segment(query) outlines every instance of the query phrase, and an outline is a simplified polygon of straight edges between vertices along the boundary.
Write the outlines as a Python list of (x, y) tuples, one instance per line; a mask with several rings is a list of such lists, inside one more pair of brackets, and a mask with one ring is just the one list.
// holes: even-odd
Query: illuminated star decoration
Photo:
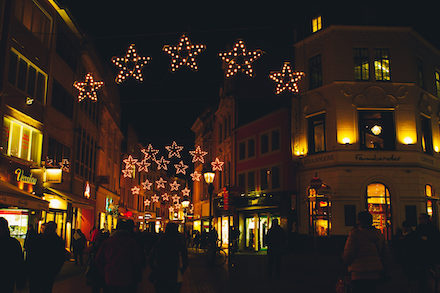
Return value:
[(181, 208), (181, 204), (179, 203), (175, 203), (174, 206), (174, 208), (178, 210), (179, 209)]
[(127, 169), (135, 167), (135, 166), (138, 161), (135, 157), (134, 159), (130, 154), (127, 158), (122, 161), (125, 163), (125, 168)]
[(189, 151), (189, 153), (193, 156), (192, 161), (194, 163), (198, 161), (201, 161), (199, 162), (204, 163), (204, 156), (209, 152), (202, 151), (200, 147), (201, 146), (197, 146), (195, 151)]
[(145, 182), (140, 183), (142, 184), (142, 188), (144, 189), (151, 190), (151, 187), (153, 183), (151, 182), (147, 179), (146, 178)]
[(63, 157), (62, 162), (59, 162), (59, 164), (62, 170), (66, 172), (70, 172), (70, 163), (68, 159), (64, 158)]
[(157, 166), (157, 170), (162, 170), (160, 169), (167, 170), (168, 170), (168, 165), (170, 161), (164, 159), (163, 155), (161, 158), (162, 159), (156, 160)]
[(156, 202), (160, 201), (159, 200), (159, 195), (158, 197), (155, 193), (155, 195), (151, 196), (151, 199), (153, 203)]
[(138, 172), (144, 171), (147, 172), (149, 171), (148, 168), (151, 164), (150, 162), (149, 164), (145, 158), (141, 161), (136, 163), (136, 164), (138, 167)]
[(50, 159), (50, 158), (46, 156), (45, 166), (47, 167), (50, 166), (48, 167), (53, 167), (53, 159)]
[(155, 181), (157, 189), (164, 188), (165, 188), (165, 183), (168, 181), (166, 181), (161, 177), (159, 180)]
[(224, 170), (223, 169), (224, 162), (220, 161), (218, 157), (217, 157), (214, 162), (211, 162), (212, 170), (212, 171), (216, 171), (216, 170), (220, 171)]
[(173, 201), (173, 203), (177, 203), (175, 202), (179, 203), (180, 197), (176, 194), (171, 197)]
[(85, 82), (81, 82), (75, 81), (73, 86), (79, 90), (78, 101), (80, 102), (86, 98), (88, 98), (92, 100), (93, 101), (97, 101), (97, 90), (103, 86), (105, 82), (101, 81), (94, 81), (94, 79), (91, 73), (87, 73), (85, 77)]
[(195, 171), (189, 175), (191, 176), (191, 177), (193, 181), (200, 181), (201, 176), (202, 174), (197, 171)]
[(190, 194), (190, 188), (189, 190), (186, 186), (183, 190), (182, 188), (182, 195), (185, 196), (189, 196)]
[(131, 191), (133, 195), (138, 194), (139, 194), (140, 190), (141, 189), (137, 186), (133, 186), (135, 187), (131, 188)]
[(133, 177), (133, 173), (135, 169), (132, 167), (127, 167), (127, 168), (122, 170), (122, 171), (124, 178), (131, 178)]
[(238, 40), (234, 47), (231, 51), (223, 53), (218, 53), (221, 58), (227, 65), (225, 69), (225, 75), (227, 78), (234, 75), (239, 71), (244, 73), (250, 77), (253, 77), (252, 63), (263, 54), (263, 51), (258, 49), (254, 51), (247, 51), (244, 43), (242, 40)]
[(184, 147), (182, 146), (178, 146), (176, 142), (174, 140), (171, 146), (165, 146), (169, 153), (168, 154), (168, 158), (173, 158), (171, 157), (176, 156), (177, 158), (181, 158), (180, 151), (182, 151)]
[(176, 174), (177, 174), (181, 173), (185, 175), (186, 173), (186, 169), (189, 167), (182, 162), (184, 161), (180, 161), (178, 164), (174, 164), (174, 165), (176, 169)]
[(146, 206), (150, 206), (151, 201), (149, 199), (145, 199), (144, 201), (144, 205)]
[(290, 62), (285, 62), (281, 71), (274, 71), (270, 73), (269, 77), (277, 83), (275, 93), (279, 94), (284, 91), (287, 90), (294, 93), (298, 93), (298, 83), (305, 74), (302, 72), (293, 72), (290, 65)]
[(156, 161), (156, 156), (159, 152), (159, 150), (152, 148), (154, 147), (150, 144), (149, 144), (146, 149), (141, 149), (141, 152), (145, 155), (144, 158), (145, 159), (147, 160), (152, 159), (154, 161)]
[(181, 37), (179, 42), (177, 46), (164, 45), (163, 50), (170, 55), (172, 59), (171, 62), (171, 70), (172, 72), (176, 71), (179, 67), (184, 65), (188, 66), (191, 70), (198, 70), (197, 64), (195, 60), (195, 57), (204, 50), (206, 46), (202, 44), (195, 45), (191, 44), (189, 38), (183, 34)]
[(173, 181), (175, 182), (169, 184), (170, 186), (170, 190), (173, 191), (177, 191), (179, 189), (180, 185), (177, 181)]
[(143, 81), (142, 71), (143, 67), (152, 59), (148, 57), (139, 56), (136, 51), (134, 44), (131, 44), (128, 49), (126, 55), (123, 57), (113, 57), (111, 60), (120, 70), (115, 80), (119, 85), (126, 80), (126, 78), (131, 76), (137, 80), (141, 82)]
[(169, 201), (169, 195), (167, 193), (163, 193), (165, 194), (162, 194), (162, 200), (165, 201)]
[(174, 207), (170, 206), (169, 209), (169, 210), (172, 214), (174, 211)]

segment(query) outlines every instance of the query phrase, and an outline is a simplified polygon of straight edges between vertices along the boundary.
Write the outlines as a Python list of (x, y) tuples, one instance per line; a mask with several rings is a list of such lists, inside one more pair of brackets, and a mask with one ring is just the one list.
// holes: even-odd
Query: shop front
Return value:
[(118, 217), (118, 210), (119, 196), (103, 187), (99, 185), (96, 195), (96, 217), (99, 222), (99, 229), (103, 229), (111, 233), (116, 228)]
[(331, 190), (329, 186), (321, 181), (321, 179), (316, 176), (311, 180), (308, 190), (309, 216), (310, 233), (314, 238), (315, 236), (322, 237), (329, 236), (331, 229), (331, 199), (330, 201), (331, 194)]

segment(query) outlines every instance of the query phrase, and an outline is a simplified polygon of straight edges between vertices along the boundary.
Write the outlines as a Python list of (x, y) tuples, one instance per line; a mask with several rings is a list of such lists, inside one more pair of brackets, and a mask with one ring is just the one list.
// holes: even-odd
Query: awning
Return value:
[(81, 198), (70, 193), (53, 188), (49, 187), (45, 188), (48, 193), (52, 193), (59, 196), (63, 198), (72, 204), (73, 207), (88, 208), (94, 208), (95, 204), (94, 200), (90, 200)]
[(29, 209), (40, 210), (49, 210), (49, 202), (41, 199), (41, 198), (23, 190), (9, 183), (4, 181), (0, 181), (0, 205), (3, 205)]

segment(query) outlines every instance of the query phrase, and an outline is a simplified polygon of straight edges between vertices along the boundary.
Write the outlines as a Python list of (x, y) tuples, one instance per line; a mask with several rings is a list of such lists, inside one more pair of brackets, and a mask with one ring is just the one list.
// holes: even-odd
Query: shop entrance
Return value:
[(388, 188), (384, 184), (380, 183), (372, 183), (367, 186), (367, 205), (368, 211), (372, 214), (373, 218), (373, 225), (383, 233), (384, 237), (388, 240), (390, 240), (392, 236), (391, 215), (391, 205), (390, 194)]
[(266, 235), (272, 224), (272, 219), (278, 219), (278, 222), (280, 222), (280, 217), (278, 216), (267, 213), (263, 213), (261, 214), (255, 214), (251, 216), (247, 216), (245, 219), (245, 246), (247, 250), (256, 251), (267, 250)]

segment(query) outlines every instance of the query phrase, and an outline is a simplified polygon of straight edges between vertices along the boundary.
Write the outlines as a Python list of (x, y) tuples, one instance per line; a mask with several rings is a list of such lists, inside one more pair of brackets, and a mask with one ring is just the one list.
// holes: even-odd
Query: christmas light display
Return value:
[(59, 162), (59, 164), (62, 170), (66, 172), (70, 172), (70, 163), (68, 159), (64, 158), (63, 157), (62, 162)]
[(156, 160), (157, 166), (157, 170), (162, 170), (160, 169), (167, 170), (168, 170), (168, 165), (170, 161), (164, 159), (163, 155), (159, 160)]
[(165, 194), (162, 194), (162, 200), (165, 201), (169, 201), (169, 195), (167, 193), (163, 193)]
[(134, 158), (130, 155), (129, 154), (128, 158), (124, 159), (123, 162), (125, 163), (125, 167), (126, 169), (130, 168), (134, 168), (136, 164), (139, 161), (135, 158)]
[(199, 145), (198, 147), (197, 145), (196, 150), (192, 151), (189, 151), (189, 153), (193, 156), (192, 161), (194, 163), (198, 161), (202, 163), (204, 163), (204, 156), (209, 153), (208, 152), (202, 151)]
[(175, 203), (174, 206), (175, 209), (179, 210), (181, 208), (181, 204), (179, 203)]
[(140, 190), (141, 189), (137, 186), (133, 186), (135, 187), (131, 188), (131, 191), (133, 195), (139, 194)]
[(179, 189), (180, 185), (177, 181), (173, 181), (175, 182), (169, 184), (170, 186), (170, 190), (173, 191), (177, 191)]
[(193, 181), (200, 181), (201, 176), (202, 174), (197, 171), (195, 171), (189, 175), (191, 176), (191, 177)]
[(222, 171), (223, 169), (224, 162), (220, 161), (218, 157), (217, 157), (214, 162), (211, 162), (212, 170), (213, 171)]
[(178, 164), (174, 164), (174, 165), (176, 169), (176, 174), (179, 174), (180, 173), (185, 175), (186, 173), (186, 169), (189, 167), (182, 162), (184, 161), (180, 161)]
[(169, 212), (172, 213), (174, 213), (174, 207), (172, 206), (169, 207)]
[(46, 156), (45, 166), (48, 167), (53, 167), (53, 161), (54, 163), (53, 159), (50, 159), (50, 158)]
[(151, 202), (149, 199), (145, 199), (144, 201), (144, 205), (146, 206), (150, 206)]
[(185, 196), (189, 196), (190, 195), (190, 191), (192, 191), (186, 187), (185, 188), (180, 191), (182, 191), (182, 195)]
[(170, 55), (172, 59), (171, 62), (171, 71), (174, 72), (180, 67), (185, 65), (186, 66), (193, 70), (198, 70), (197, 64), (195, 60), (195, 57), (204, 50), (206, 46), (202, 44), (198, 45), (192, 45), (188, 37), (183, 34), (181, 37), (179, 42), (177, 46), (164, 45), (163, 50)]
[(159, 200), (159, 195), (158, 197), (155, 193), (155, 195), (151, 196), (151, 199), (152, 203), (160, 201)]
[(114, 57), (110, 60), (117, 66), (120, 71), (116, 77), (115, 81), (119, 84), (126, 80), (126, 78), (131, 76), (137, 80), (141, 82), (143, 81), (142, 68), (152, 59), (149, 57), (144, 57), (138, 55), (134, 44), (131, 44), (128, 49), (124, 57)]
[(166, 181), (161, 177), (159, 180), (155, 181), (156, 185), (157, 190), (158, 189), (163, 188), (165, 188), (165, 183), (167, 183), (167, 181)]
[(194, 210), (194, 206), (191, 202), (189, 210), (189, 214), (193, 214)]
[(144, 171), (147, 172), (149, 171), (148, 168), (151, 164), (150, 162), (149, 164), (145, 158), (141, 161), (136, 163), (136, 164), (138, 167), (138, 172)]
[(133, 176), (133, 174), (135, 170), (133, 167), (129, 167), (127, 168), (122, 170), (123, 176), (125, 178), (132, 178)]
[(263, 50), (248, 51), (245, 46), (244, 42), (242, 40), (238, 40), (234, 47), (230, 52), (218, 53), (222, 60), (226, 63), (225, 74), (227, 78), (234, 75), (239, 71), (242, 72), (250, 77), (253, 77), (252, 63), (263, 54)]
[(176, 194), (171, 197), (171, 198), (174, 204), (175, 203), (177, 202), (178, 204), (180, 200), (180, 197)]
[(152, 159), (150, 160), (156, 161), (156, 156), (159, 152), (159, 150), (152, 148), (154, 147), (150, 144), (149, 144), (146, 149), (141, 149), (141, 151), (144, 155), (144, 159), (148, 160)]
[(290, 62), (285, 62), (281, 71), (274, 71), (270, 73), (269, 77), (277, 83), (275, 93), (279, 94), (284, 91), (287, 90), (294, 93), (298, 93), (298, 83), (305, 74), (302, 72), (293, 72), (290, 65)]
[(91, 73), (87, 73), (85, 77), (85, 81), (81, 82), (75, 81), (73, 85), (76, 89), (77, 88), (79, 92), (78, 97), (78, 101), (80, 102), (86, 98), (88, 98), (92, 100), (93, 101), (97, 101), (97, 90), (101, 88), (104, 84), (104, 82), (102, 81), (94, 81), (94, 79)]
[(174, 156), (178, 158), (181, 158), (180, 151), (182, 151), (184, 147), (182, 146), (178, 146), (176, 142), (174, 140), (171, 146), (165, 146), (169, 153), (168, 154), (168, 158), (172, 158)]
[(151, 190), (151, 187), (153, 183), (151, 182), (147, 179), (145, 181), (141, 183), (143, 189), (150, 190)]

